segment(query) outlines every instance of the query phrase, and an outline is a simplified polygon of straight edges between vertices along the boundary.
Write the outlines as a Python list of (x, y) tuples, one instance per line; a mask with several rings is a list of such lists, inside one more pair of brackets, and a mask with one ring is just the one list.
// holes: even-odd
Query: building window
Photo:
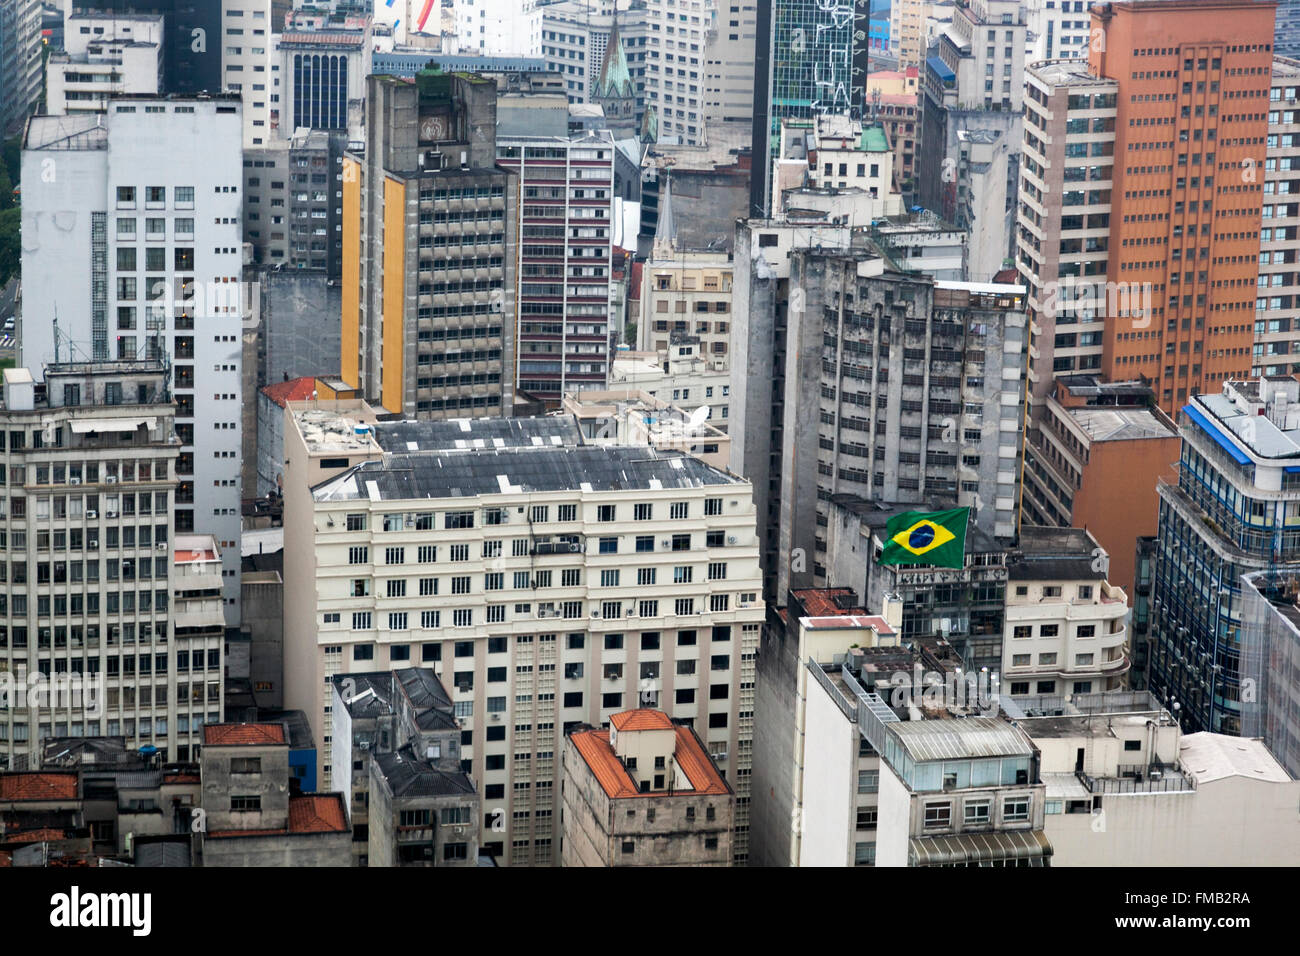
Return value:
[(926, 803), (924, 809), (924, 826), (928, 829), (946, 828), (951, 826), (951, 803)]

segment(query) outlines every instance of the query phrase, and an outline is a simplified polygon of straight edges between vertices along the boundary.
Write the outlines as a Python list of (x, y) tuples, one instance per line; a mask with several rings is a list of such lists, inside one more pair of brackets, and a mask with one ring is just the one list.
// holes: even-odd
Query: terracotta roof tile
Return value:
[(76, 800), (78, 776), (75, 772), (67, 773), (46, 773), (11, 773), (0, 776), (0, 800), (25, 801)]
[(651, 709), (637, 709), (618, 713), (610, 716), (610, 723), (617, 731), (660, 730), (671, 730), (674, 725), (666, 713)]
[(163, 783), (166, 785), (191, 784), (199, 784), (201, 781), (200, 775), (194, 773), (181, 772), (177, 773), (169, 773), (164, 775)]
[(211, 746), (229, 746), (286, 744), (283, 725), (278, 724), (210, 724), (204, 726), (204, 744)]
[[(571, 738), (580, 755), (609, 797), (615, 799), (663, 796), (664, 791), (642, 793), (609, 744), (609, 730), (588, 730), (573, 733)], [(674, 759), (692, 785), (692, 791), (675, 791), (680, 794), (703, 795), (725, 795), (732, 792), (697, 738), (688, 726), (672, 725), (677, 737)]]
[(3, 838), (5, 843), (12, 845), (21, 845), (42, 842), (60, 841), (70, 838), (64, 830), (56, 828), (41, 828), (32, 830), (6, 834)]
[(343, 802), (340, 794), (326, 794), (291, 797), (289, 803), (290, 833), (311, 833), (344, 832), (348, 830)]
[(262, 387), (261, 392), (283, 409), (287, 401), (305, 401), (311, 399), (314, 390), (316, 381), (314, 377), (306, 376)]
[(802, 602), (804, 609), (804, 616), (813, 617), (839, 616), (849, 614), (865, 614), (869, 612), (858, 606), (839, 608), (834, 599), (839, 596), (856, 596), (850, 588), (815, 588), (794, 591), (795, 596)]

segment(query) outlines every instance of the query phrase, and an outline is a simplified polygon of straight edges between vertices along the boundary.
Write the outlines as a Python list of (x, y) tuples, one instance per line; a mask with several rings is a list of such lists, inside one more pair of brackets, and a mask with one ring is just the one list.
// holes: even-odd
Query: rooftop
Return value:
[(13, 801), (34, 801), (75, 800), (78, 795), (78, 776), (76, 772), (11, 772), (0, 775), (0, 800)]
[(1277, 783), (1289, 783), (1292, 778), (1259, 739), (1247, 739), (1202, 732), (1183, 736), (1181, 740), (1180, 762), (1184, 771), (1200, 785), (1234, 776)]
[(375, 440), (385, 452), (396, 453), (549, 446), (568, 447), (582, 444), (581, 434), (572, 416), (544, 416), (527, 418), (490, 418), (425, 421), (380, 422), (373, 426)]
[(1089, 532), (1083, 529), (1032, 527), (1022, 527), (1017, 549), (1008, 552), (1007, 564), (1009, 580), (1105, 580), (1105, 562), (1097, 560), (1104, 552)]
[(1013, 725), (1001, 719), (985, 717), (967, 717), (958, 719), (938, 719), (902, 721), (889, 724), (890, 731), (896, 735), (901, 746), (915, 763), (943, 760), (954, 760), (1009, 756), (1028, 756), (1034, 752), (1034, 748), (1026, 736)]
[(793, 594), (802, 606), (804, 616), (819, 617), (847, 614), (868, 614), (867, 610), (862, 607), (854, 590), (847, 588), (811, 588), (794, 590)]
[(637, 709), (611, 715), (610, 724), (616, 731), (671, 730), (674, 726), (668, 715), (660, 711), (649, 709)]
[(387, 782), (394, 797), (420, 797), (471, 794), (475, 793), (473, 781), (465, 773), (452, 773), (439, 770), (428, 761), (417, 757), (408, 744), (395, 753), (378, 753), (373, 755), (373, 762), (377, 771)]
[(305, 401), (311, 399), (316, 391), (316, 379), (312, 376), (306, 376), (278, 383), (262, 387), (261, 392), (278, 406), (284, 408), (287, 401)]
[(611, 799), (620, 799), (682, 795), (712, 795), (725, 796), (733, 792), (692, 730), (683, 725), (672, 725), (677, 737), (673, 758), (691, 785), (691, 790), (654, 791), (642, 793), (609, 744), (609, 730), (592, 729), (575, 731), (571, 738), (578, 753)]
[(1087, 59), (1074, 59), (1048, 60), (1026, 64), (1026, 74), (1035, 75), (1051, 86), (1076, 85), (1098, 85), (1107, 86), (1117, 89), (1118, 84), (1115, 80), (1098, 77), (1089, 72)]
[(1089, 438), (1091, 442), (1125, 441), (1176, 437), (1176, 433), (1152, 410), (1143, 408), (1085, 406), (1068, 409), (1068, 414), (1074, 422)]
[(368, 499), (373, 502), (568, 491), (594, 491), (679, 489), (738, 484), (742, 482), (691, 456), (644, 447), (614, 446), (584, 446), (576, 447), (527, 447), (388, 455), (384, 459), (364, 462), (312, 489), (317, 502)]
[(343, 691), (347, 681), (351, 681), (351, 695), (343, 701), (353, 718), (361, 718), (386, 716), (394, 712), (394, 693), (402, 694), (409, 701), (419, 728), (425, 730), (457, 727), (453, 704), (433, 669), (421, 667), (409, 667), (387, 671), (335, 675), (330, 679)]
[(287, 745), (283, 726), (279, 724), (268, 724), (241, 723), (243, 724), (205, 724), (204, 729), (204, 746), (250, 746)]
[(342, 794), (328, 793), (293, 796), (289, 798), (289, 819), (287, 828), (215, 831), (207, 834), (207, 839), (221, 839), (278, 836), (295, 836), (328, 833), (345, 833), (349, 831), (346, 812)]

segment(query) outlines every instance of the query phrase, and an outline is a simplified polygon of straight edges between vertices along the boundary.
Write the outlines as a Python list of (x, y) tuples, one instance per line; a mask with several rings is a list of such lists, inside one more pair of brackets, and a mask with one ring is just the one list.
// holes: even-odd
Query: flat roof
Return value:
[(1067, 413), (1077, 426), (1094, 442), (1123, 441), (1177, 437), (1177, 432), (1150, 409), (1139, 408), (1087, 406), (1066, 408)]
[(583, 446), (575, 447), (526, 447), (384, 455), (383, 459), (363, 462), (313, 488), (316, 501), (401, 501), (564, 491), (622, 491), (676, 489), (738, 485), (742, 480), (719, 471), (691, 455), (639, 446)]
[(1195, 780), (1198, 785), (1235, 776), (1249, 779), (1280, 783), (1290, 782), (1292, 778), (1259, 739), (1248, 739), (1204, 732), (1182, 736), (1180, 748), (1180, 763), (1184, 772)]
[(1035, 752), (1032, 744), (1024, 734), (1012, 725), (1000, 719), (983, 717), (968, 717), (957, 719), (928, 719), (891, 723), (890, 728), (913, 761), (918, 763), (940, 760), (976, 759), (1006, 756), (1027, 756)]
[(440, 421), (417, 421), (379, 422), (372, 426), (375, 439), (384, 451), (396, 454), (413, 452), (513, 448), (518, 447), (572, 447), (582, 444), (582, 435), (571, 414), (522, 418), (502, 418), (452, 419)]

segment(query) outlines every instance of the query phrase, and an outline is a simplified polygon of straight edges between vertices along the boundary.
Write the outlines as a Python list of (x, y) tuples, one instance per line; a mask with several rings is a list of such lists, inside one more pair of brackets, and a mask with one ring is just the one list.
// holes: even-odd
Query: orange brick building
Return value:
[(1158, 404), (1171, 415), (1192, 393), (1217, 391), (1224, 378), (1248, 376), (1251, 368), (1264, 158), (1276, 3), (1256, 0), (1140, 0), (1093, 6), (1089, 72), (1115, 80), (1119, 86), (1111, 196), (1089, 197), (1090, 202), (1110, 201), (1108, 280), (1111, 289), (1149, 289), (1151, 295), (1113, 300), (1103, 338), (1102, 373), (1113, 382), (1145, 376), (1153, 386)]

